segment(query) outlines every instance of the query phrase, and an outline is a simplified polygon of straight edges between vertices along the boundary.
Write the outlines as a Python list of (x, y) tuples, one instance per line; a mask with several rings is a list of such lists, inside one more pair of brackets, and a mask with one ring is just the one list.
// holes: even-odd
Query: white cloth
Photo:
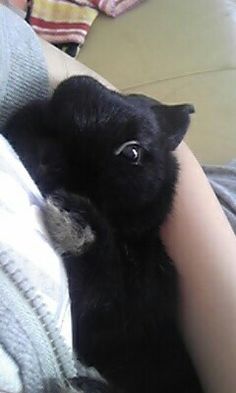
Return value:
[(42, 196), (15, 153), (4, 138), (0, 134), (0, 245), (0, 249), (13, 249), (17, 258), (19, 268), (29, 280), (36, 291), (46, 305), (51, 314), (53, 315), (57, 325), (67, 344), (72, 348), (71, 320), (69, 298), (66, 274), (62, 262), (60, 258), (53, 249), (48, 238), (40, 216), (40, 207), (44, 202)]

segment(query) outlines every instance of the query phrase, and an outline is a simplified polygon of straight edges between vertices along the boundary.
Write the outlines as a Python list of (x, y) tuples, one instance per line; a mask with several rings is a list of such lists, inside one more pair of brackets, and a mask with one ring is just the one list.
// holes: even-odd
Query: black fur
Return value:
[[(178, 325), (177, 306), (178, 302), (177, 275), (173, 264), (168, 257), (159, 237), (159, 229), (171, 209), (177, 180), (178, 164), (172, 152), (181, 141), (189, 125), (189, 115), (194, 111), (191, 105), (167, 106), (147, 97), (135, 95), (125, 96), (107, 89), (89, 77), (73, 77), (61, 84), (48, 102), (35, 103), (18, 112), (7, 124), (5, 134), (46, 197), (52, 194), (59, 202), (61, 210), (72, 213), (73, 224), (88, 223), (96, 240), (79, 255), (65, 250), (64, 257), (69, 279), (72, 306), (74, 345), (75, 349), (88, 365), (95, 366), (109, 382), (121, 392), (130, 393), (200, 393), (202, 390), (184, 345)], [(136, 141), (125, 146), (128, 141)]]

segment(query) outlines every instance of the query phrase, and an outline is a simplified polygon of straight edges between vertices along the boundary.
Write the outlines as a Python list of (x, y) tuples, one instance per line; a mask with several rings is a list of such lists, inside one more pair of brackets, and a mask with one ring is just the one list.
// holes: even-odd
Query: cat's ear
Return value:
[(146, 107), (152, 110), (157, 120), (158, 124), (158, 128), (161, 132), (167, 144), (168, 150), (174, 150), (180, 143), (183, 139), (188, 128), (190, 121), (190, 115), (195, 112), (194, 106), (190, 104), (172, 105), (166, 105), (159, 102), (154, 99), (141, 95), (130, 95), (129, 98), (134, 105), (138, 106), (143, 109)]
[(156, 105), (151, 108), (154, 112), (156, 116), (158, 123), (160, 129), (163, 134), (165, 139), (166, 139), (169, 150), (174, 150), (180, 144), (184, 137), (188, 128), (190, 121), (190, 114), (194, 113), (195, 111), (193, 106), (189, 104), (184, 104), (180, 105), (176, 105), (172, 106), (164, 105)]

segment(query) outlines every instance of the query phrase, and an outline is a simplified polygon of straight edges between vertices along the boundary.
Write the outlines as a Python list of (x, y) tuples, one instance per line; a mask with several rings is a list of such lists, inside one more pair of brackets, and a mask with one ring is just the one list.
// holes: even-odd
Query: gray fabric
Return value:
[[(51, 343), (51, 337), (48, 336), (46, 330), (29, 302), (15, 284), (11, 277), (8, 276), (4, 270), (0, 269), (0, 342), (6, 353), (14, 360), (18, 367), (23, 384), (25, 393), (42, 393), (51, 392), (51, 381), (56, 379), (59, 384), (64, 385), (66, 376), (62, 373), (60, 364), (54, 346), (60, 345), (61, 341)], [(67, 378), (75, 376), (75, 369), (72, 367), (67, 375)], [(67, 358), (69, 364), (71, 364), (71, 359), (68, 351), (64, 358), (64, 362)], [(0, 257), (2, 262), (5, 258), (9, 258), (9, 254), (4, 255), (1, 253)], [(0, 369), (0, 381), (5, 378)], [(14, 262), (17, 267), (17, 259)]]
[[(19, 201), (24, 204), (23, 192), (27, 195), (25, 184), (22, 184), (22, 195), (15, 193), (15, 201), (5, 192), (16, 183), (16, 176), (9, 172), (12, 166), (9, 161), (4, 162), (3, 150), (1, 150), (0, 157), (2, 173), (1, 186), (1, 197), (2, 209), (1, 222), (2, 226), (0, 248), (0, 364), (4, 364), (7, 370), (0, 368), (0, 391), (22, 392), (22, 385), (25, 393), (39, 393), (52, 391), (51, 386), (52, 378), (63, 386), (67, 379), (76, 375), (74, 363), (71, 352), (65, 345), (53, 317), (47, 312), (44, 304), (30, 280), (27, 265), (29, 261), (22, 262), (23, 256), (16, 247), (10, 246), (15, 226), (13, 220), (18, 216), (13, 214), (11, 219), (10, 214)], [(41, 48), (38, 39), (30, 27), (20, 18), (4, 6), (0, 5), (0, 130), (11, 114), (18, 108), (34, 99), (42, 99), (47, 97), (49, 89), (47, 71)], [(30, 230), (28, 223), (24, 219), (25, 229)], [(11, 208), (4, 211), (4, 206), (11, 204)], [(24, 174), (19, 166), (19, 176)], [(9, 242), (6, 236), (9, 230)], [(20, 270), (24, 264), (26, 270)], [(32, 245), (29, 240), (29, 250)], [(4, 177), (8, 183), (4, 184)], [(41, 252), (38, 248), (34, 252)], [(5, 176), (8, 172), (8, 180)], [(50, 265), (50, 259), (46, 260)]]
[(29, 25), (11, 11), (4, 6), (0, 4), (0, 94), (0, 130), (9, 116), (9, 115), (18, 108), (33, 99), (39, 98), (39, 99), (47, 97), (49, 89), (48, 78), (45, 61), (41, 49), (39, 41), (37, 37)]
[(0, 347), (0, 368), (1, 372), (0, 377), (0, 386), (3, 387), (6, 392), (15, 393), (19, 393), (23, 391), (23, 386), (21, 381), (19, 368), (14, 361), (6, 352), (2, 346), (1, 344)]
[[(19, 367), (25, 393), (40, 393), (49, 391), (47, 384), (49, 380), (46, 376), (50, 375), (56, 377), (60, 376), (59, 372), (56, 373), (52, 368), (56, 362), (50, 359), (50, 353), (45, 352), (44, 343), (45, 337), (40, 335), (39, 325), (39, 321), (26, 304), (20, 296), (20, 294), (12, 284), (12, 283), (0, 270), (0, 293), (1, 297), (0, 308), (0, 319), (1, 343), (5, 350), (15, 361)], [(51, 344), (48, 348), (51, 349)], [(45, 371), (45, 366), (47, 367)]]
[(222, 206), (228, 218), (235, 233), (236, 233), (236, 160), (232, 160), (228, 165), (222, 166), (206, 166), (203, 168)]

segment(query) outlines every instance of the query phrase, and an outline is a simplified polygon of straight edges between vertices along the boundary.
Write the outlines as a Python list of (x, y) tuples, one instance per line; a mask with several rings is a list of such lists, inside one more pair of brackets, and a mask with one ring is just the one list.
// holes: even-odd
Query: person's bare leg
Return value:
[(175, 262), (180, 278), (180, 288), (182, 296), (181, 311), (183, 325), (186, 338), (207, 392), (216, 393), (236, 393), (236, 268), (236, 237), (198, 162), (186, 145), (182, 143), (176, 153), (181, 166), (180, 175), (173, 212), (163, 227), (162, 236), (169, 254)]
[[(202, 169), (186, 145), (183, 142), (176, 152), (178, 158), (181, 165), (180, 177), (173, 212), (163, 227), (161, 234), (169, 254), (175, 263), (180, 276), (180, 288), (182, 296), (181, 311), (184, 332), (200, 375), (208, 393), (236, 393), (236, 264), (236, 239), (220, 205), (215, 196)], [(49, 73), (52, 88), (56, 87), (59, 82), (72, 75), (91, 75), (109, 87), (114, 88), (110, 83), (88, 68), (46, 43), (42, 42)]]

